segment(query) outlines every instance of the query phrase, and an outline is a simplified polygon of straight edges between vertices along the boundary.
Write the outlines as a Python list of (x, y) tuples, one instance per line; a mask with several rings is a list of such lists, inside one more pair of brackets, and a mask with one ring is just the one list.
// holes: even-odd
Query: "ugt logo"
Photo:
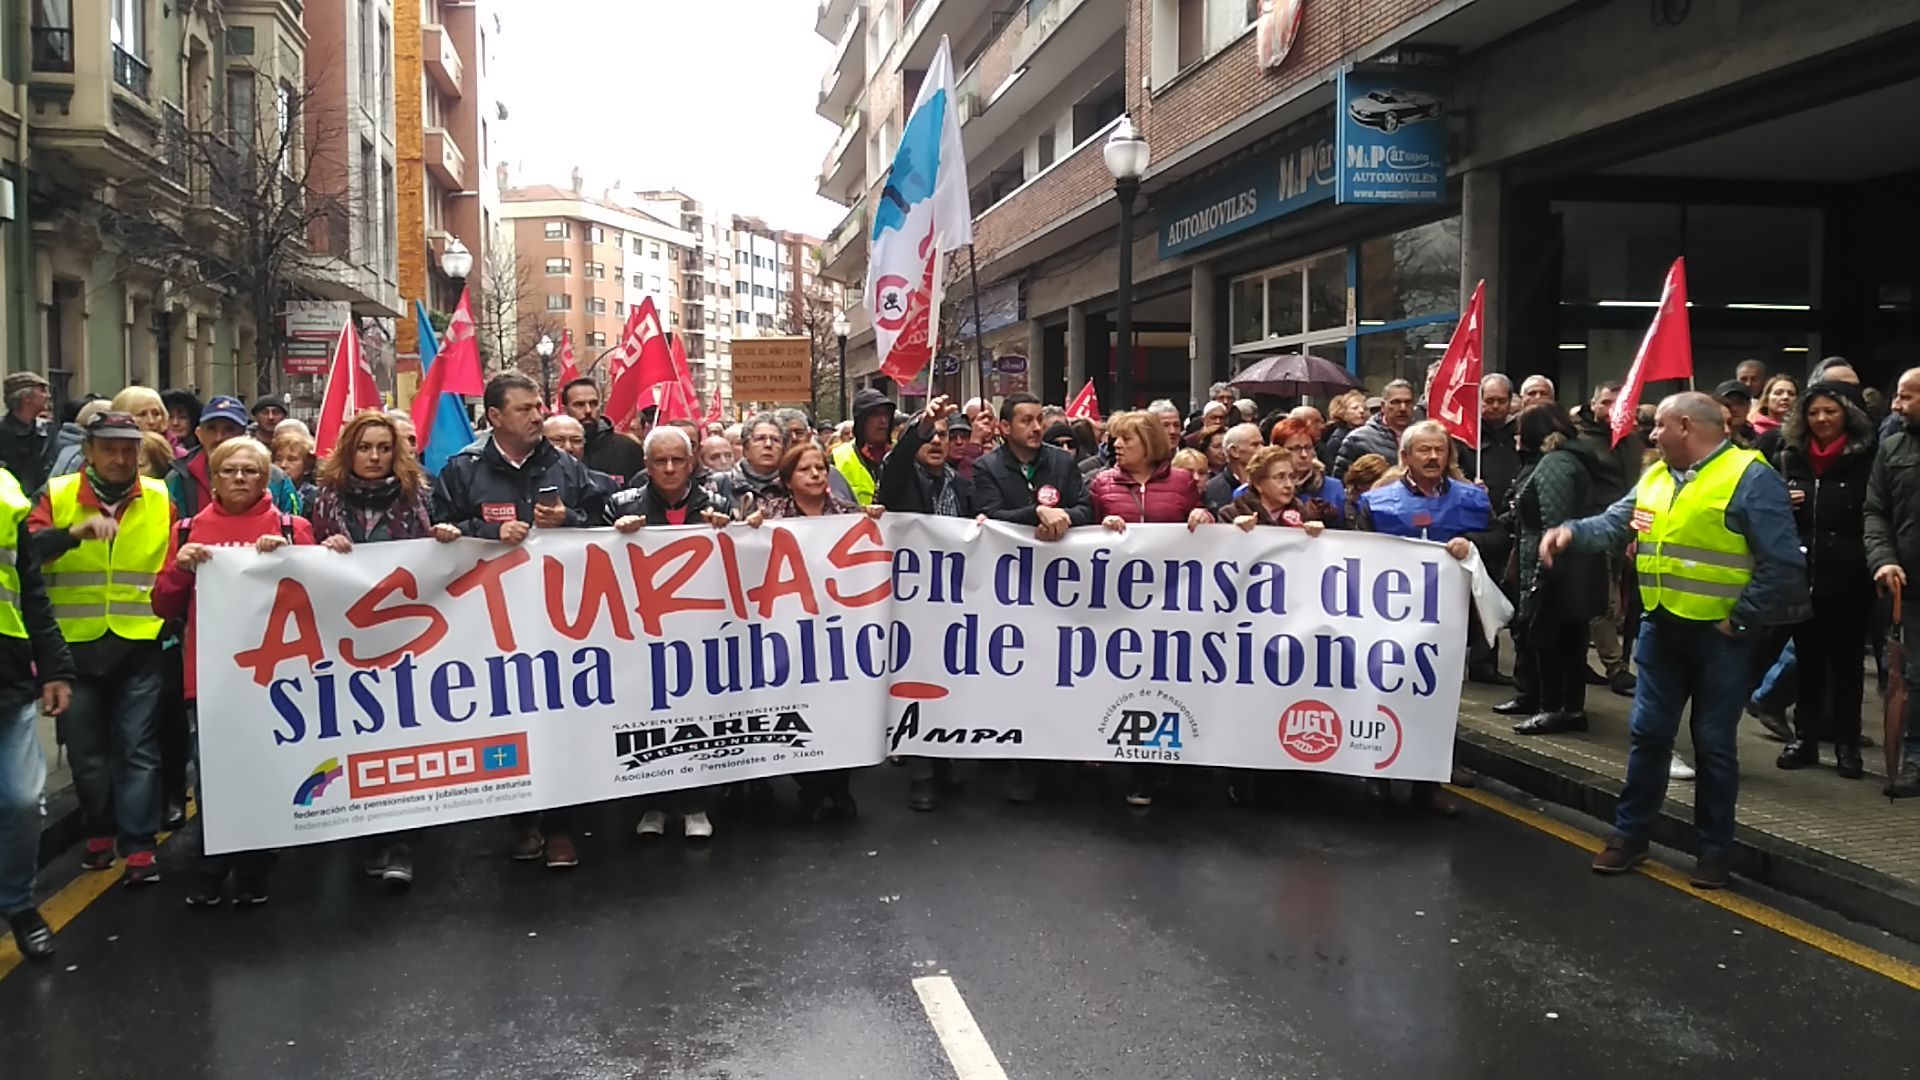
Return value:
[(1175, 750), (1181, 749), (1181, 713), (1177, 711), (1155, 712), (1138, 709), (1128, 709), (1122, 711), (1107, 739), (1108, 745)]

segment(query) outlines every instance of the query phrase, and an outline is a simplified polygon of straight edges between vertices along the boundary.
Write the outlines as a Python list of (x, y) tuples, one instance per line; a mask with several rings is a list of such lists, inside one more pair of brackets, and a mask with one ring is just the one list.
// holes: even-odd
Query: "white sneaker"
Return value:
[(714, 831), (713, 826), (708, 816), (704, 811), (685, 815), (684, 822), (685, 836), (690, 839), (703, 839), (710, 838)]
[(1670, 779), (1678, 781), (1687, 781), (1694, 780), (1696, 776), (1696, 770), (1687, 764), (1682, 758), (1675, 754), (1671, 760), (1669, 770)]
[(653, 810), (645, 812), (637, 824), (636, 831), (637, 835), (644, 837), (657, 837), (664, 834), (666, 822), (666, 815), (662, 811)]

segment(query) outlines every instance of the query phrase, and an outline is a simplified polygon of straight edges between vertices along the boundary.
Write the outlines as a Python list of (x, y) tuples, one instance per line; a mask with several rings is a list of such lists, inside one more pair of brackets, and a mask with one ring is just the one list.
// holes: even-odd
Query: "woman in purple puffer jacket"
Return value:
[[(1115, 464), (1094, 476), (1090, 483), (1090, 495), (1096, 516), (1107, 530), (1122, 534), (1129, 524), (1158, 523), (1184, 523), (1191, 531), (1216, 519), (1204, 506), (1199, 479), (1187, 469), (1173, 468), (1170, 463), (1174, 448), (1160, 419), (1144, 412), (1125, 412), (1112, 417), (1108, 426)], [(1160, 767), (1134, 764), (1130, 770), (1128, 805), (1143, 808), (1151, 805), (1150, 789), (1165, 776)]]

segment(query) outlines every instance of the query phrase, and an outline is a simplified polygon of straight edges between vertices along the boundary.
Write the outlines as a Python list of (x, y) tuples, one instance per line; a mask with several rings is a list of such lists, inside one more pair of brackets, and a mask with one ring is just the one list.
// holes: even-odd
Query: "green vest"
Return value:
[(1656, 463), (1644, 472), (1635, 493), (1634, 527), (1638, 534), (1635, 562), (1644, 610), (1664, 609), (1676, 617), (1713, 623), (1728, 618), (1752, 577), (1753, 558), (1745, 537), (1728, 529), (1725, 516), (1738, 485), (1751, 463), (1763, 460), (1759, 453), (1730, 446), (1695, 471), (1693, 478), (1677, 491), (1674, 477), (1664, 462)]
[(17, 549), (20, 527), (32, 510), (32, 504), (11, 471), (0, 468), (0, 636), (22, 639), (28, 638), (20, 605), (20, 579), (17, 562), (24, 554)]
[(850, 441), (835, 448), (832, 457), (832, 465), (847, 481), (859, 506), (869, 506), (873, 501), (876, 489), (875, 478), (859, 455), (859, 451)]
[[(86, 540), (44, 566), (44, 580), (56, 620), (69, 643), (95, 641), (110, 633), (127, 640), (157, 640), (165, 623), (151, 608), (151, 591), (166, 559), (172, 528), (171, 504), (163, 482), (142, 477), (123, 514), (113, 541)], [(53, 479), (47, 490), (53, 526), (63, 530), (100, 512), (79, 502), (84, 474), (71, 474)]]

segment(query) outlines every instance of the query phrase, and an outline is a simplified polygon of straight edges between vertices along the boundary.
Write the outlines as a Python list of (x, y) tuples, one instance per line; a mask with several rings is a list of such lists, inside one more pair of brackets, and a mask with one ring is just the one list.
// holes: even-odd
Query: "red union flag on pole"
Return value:
[(1066, 414), (1069, 419), (1085, 419), (1096, 422), (1101, 419), (1099, 403), (1093, 383), (1090, 379), (1066, 407)]
[(332, 451), (345, 424), (362, 409), (380, 408), (382, 401), (371, 372), (363, 356), (359, 336), (354, 327), (354, 320), (350, 317), (343, 325), (325, 377), (323, 400), (318, 421), (314, 452), (322, 460)]
[(555, 399), (553, 406), (555, 412), (560, 411), (564, 403), (564, 387), (579, 378), (575, 352), (571, 339), (570, 330), (563, 330), (560, 346), (557, 355), (559, 362), (558, 378), (555, 388)]
[(1612, 445), (1616, 446), (1636, 425), (1641, 396), (1646, 384), (1666, 380), (1691, 379), (1693, 375), (1684, 256), (1675, 260), (1666, 277), (1658, 309), (1617, 398), (1610, 418)]
[(1480, 404), (1479, 389), (1483, 368), (1484, 279), (1476, 285), (1468, 305), (1457, 325), (1428, 391), (1426, 406), (1429, 418), (1441, 423), (1451, 435), (1475, 450), (1480, 449)]
[(937, 315), (944, 286), (946, 253), (972, 244), (971, 213), (949, 42), (943, 37), (924, 77), (872, 216), (867, 296), (882, 373), (903, 384), (912, 382), (931, 360), (938, 343)]
[(619, 430), (625, 430), (631, 422), (634, 413), (656, 386), (676, 380), (674, 366), (657, 311), (649, 296), (632, 310), (620, 344), (629, 364), (610, 388), (606, 414)]

